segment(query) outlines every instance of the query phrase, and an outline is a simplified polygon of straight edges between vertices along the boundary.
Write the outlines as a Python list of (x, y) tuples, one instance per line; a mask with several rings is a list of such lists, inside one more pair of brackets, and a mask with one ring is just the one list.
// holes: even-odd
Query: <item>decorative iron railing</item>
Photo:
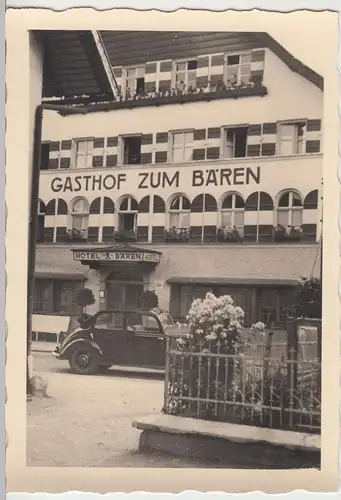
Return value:
[(321, 360), (318, 340), (303, 341), (298, 350), (289, 338), (289, 343), (278, 345), (274, 351), (264, 344), (260, 350), (256, 343), (245, 346), (242, 351), (235, 354), (227, 354), (222, 344), (214, 341), (205, 341), (196, 344), (190, 338), (171, 334), (167, 339), (165, 394), (164, 409), (165, 413), (186, 417), (303, 432), (320, 433), (321, 425)]

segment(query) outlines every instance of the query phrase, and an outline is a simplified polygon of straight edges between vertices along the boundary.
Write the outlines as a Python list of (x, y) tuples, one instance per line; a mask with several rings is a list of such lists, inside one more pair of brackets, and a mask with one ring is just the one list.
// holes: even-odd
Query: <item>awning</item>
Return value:
[[(175, 249), (171, 256), (170, 262), (163, 279), (169, 283), (186, 284), (184, 283), (228, 285), (245, 285), (292, 286), (298, 283), (301, 278), (319, 277), (321, 262), (319, 245), (300, 245), (296, 244), (278, 245), (236, 245), (207, 246), (202, 248), (186, 247)], [(172, 261), (176, 262), (176, 266), (172, 266)]]
[(206, 285), (220, 285), (224, 286), (233, 285), (255, 286), (259, 285), (266, 286), (295, 286), (298, 282), (298, 280), (282, 279), (263, 279), (229, 278), (219, 278), (197, 277), (171, 277), (166, 281), (170, 284), (183, 284)]

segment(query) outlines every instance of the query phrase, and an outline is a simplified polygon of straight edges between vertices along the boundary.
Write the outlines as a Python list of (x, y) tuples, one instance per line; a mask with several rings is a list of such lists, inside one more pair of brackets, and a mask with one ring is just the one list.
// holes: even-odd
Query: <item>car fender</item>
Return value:
[(60, 350), (59, 354), (59, 358), (67, 358), (68, 354), (69, 353), (71, 348), (73, 348), (78, 345), (85, 344), (92, 347), (95, 350), (102, 356), (103, 354), (102, 350), (100, 348), (97, 343), (92, 340), (91, 340), (80, 338), (71, 341)]

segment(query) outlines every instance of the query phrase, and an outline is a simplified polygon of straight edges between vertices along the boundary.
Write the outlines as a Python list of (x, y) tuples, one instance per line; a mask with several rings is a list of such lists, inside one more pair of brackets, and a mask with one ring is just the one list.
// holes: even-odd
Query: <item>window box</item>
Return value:
[(239, 243), (243, 241), (243, 240), (238, 230), (234, 227), (229, 228), (220, 227), (217, 231), (217, 240), (218, 242), (229, 243)]
[[(256, 96), (263, 96), (267, 95), (267, 88), (262, 84), (251, 83), (247, 85), (231, 85), (227, 86), (222, 83), (215, 86), (207, 85), (207, 86), (194, 89), (186, 89), (182, 90), (176, 89), (169, 89), (159, 92), (145, 92), (142, 94), (137, 94), (132, 97), (126, 98), (121, 94), (115, 102), (97, 103), (90, 105), (90, 111), (96, 112), (102, 110), (106, 110), (153, 106), (176, 104), (189, 102), (206, 101), (219, 99), (236, 98)], [(60, 114), (65, 115), (69, 113), (66, 111), (61, 111)]]
[(87, 230), (71, 229), (66, 231), (66, 241), (69, 242), (87, 242)]
[(286, 228), (280, 225), (275, 228), (274, 229), (274, 235), (273, 237), (275, 242), (300, 242), (302, 238), (302, 228), (300, 227), (289, 226)]
[(118, 230), (113, 232), (114, 241), (126, 242), (129, 241), (137, 241), (137, 236), (135, 231), (131, 230)]
[(175, 228), (175, 227), (169, 230), (165, 230), (165, 241), (168, 243), (188, 243), (190, 239), (190, 230), (186, 228)]

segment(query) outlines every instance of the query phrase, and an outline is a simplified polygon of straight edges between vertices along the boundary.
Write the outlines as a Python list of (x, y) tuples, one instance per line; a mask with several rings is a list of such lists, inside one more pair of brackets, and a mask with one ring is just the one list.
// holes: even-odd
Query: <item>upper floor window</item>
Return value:
[(174, 198), (170, 204), (169, 212), (170, 216), (169, 221), (169, 225), (170, 229), (190, 229), (190, 216), (191, 204), (189, 200), (185, 195), (179, 195)]
[(226, 196), (222, 204), (221, 213), (221, 229), (225, 229), (228, 230), (232, 228), (238, 231), (240, 237), (243, 235), (244, 219), (244, 212), (245, 206), (243, 198), (239, 195), (235, 193), (232, 193)]
[(135, 231), (136, 227), (138, 208), (138, 204), (134, 197), (129, 196), (124, 198), (121, 202), (119, 206), (119, 231)]
[(280, 198), (278, 203), (277, 214), (277, 225), (286, 228), (290, 227), (297, 228), (302, 225), (303, 210), (303, 206), (301, 198), (297, 193), (291, 191), (283, 194)]
[(126, 94), (129, 96), (133, 96), (137, 94), (143, 94), (145, 87), (145, 66), (137, 66), (139, 67), (129, 68), (126, 71)]
[(141, 136), (137, 135), (132, 135), (134, 136), (129, 136), (121, 137), (121, 164), (126, 165), (141, 164), (141, 150), (142, 140)]
[(246, 156), (247, 148), (248, 127), (230, 127), (224, 130), (224, 158), (240, 158)]
[(75, 168), (92, 168), (93, 149), (94, 143), (93, 139), (80, 139), (75, 141)]
[(279, 124), (279, 154), (282, 156), (297, 154), (304, 154), (305, 150), (305, 141), (306, 121), (301, 121), (299, 122), (287, 123), (283, 123)]
[(179, 62), (175, 63), (175, 86), (177, 89), (184, 90), (190, 88), (195, 88), (196, 86), (197, 60), (191, 60), (189, 61)]
[(173, 133), (172, 138), (172, 162), (182, 162), (191, 161), (193, 157), (193, 138), (194, 136), (193, 131), (187, 131), (183, 132), (177, 132)]
[(251, 74), (251, 52), (247, 53), (235, 54), (226, 54), (225, 77), (226, 83), (232, 85), (236, 85), (247, 84), (250, 82)]
[(71, 209), (71, 219), (72, 231), (80, 235), (84, 235), (85, 237), (88, 228), (89, 212), (89, 205), (88, 201), (84, 198), (77, 198), (73, 203)]

